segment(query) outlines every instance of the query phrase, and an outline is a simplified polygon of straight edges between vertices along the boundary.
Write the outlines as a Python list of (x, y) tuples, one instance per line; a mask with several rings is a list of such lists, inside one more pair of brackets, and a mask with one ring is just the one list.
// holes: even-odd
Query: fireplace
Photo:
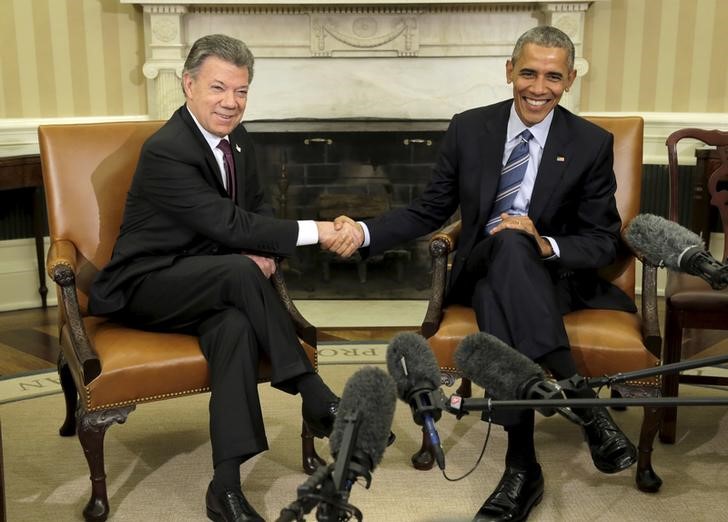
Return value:
[[(357, 220), (375, 217), (392, 208), (406, 206), (420, 193), (429, 180), (439, 145), (448, 122), (441, 120), (423, 121), (385, 120), (297, 120), (293, 121), (253, 121), (245, 124), (256, 145), (259, 171), (278, 216), (293, 219), (311, 219), (330, 220), (343, 213)], [(365, 261), (357, 253), (348, 261), (323, 251), (317, 246), (301, 248), (285, 265), (289, 287), (294, 298), (424, 298), (428, 297), (430, 265), (427, 236), (404, 244)]]

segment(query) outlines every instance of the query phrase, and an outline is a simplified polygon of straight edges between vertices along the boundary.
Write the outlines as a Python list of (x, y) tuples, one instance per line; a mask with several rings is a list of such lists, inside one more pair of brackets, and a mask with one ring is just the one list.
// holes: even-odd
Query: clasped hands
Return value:
[(316, 221), (319, 235), (319, 242), (322, 248), (330, 251), (344, 258), (350, 257), (356, 250), (362, 246), (364, 239), (364, 232), (360, 224), (348, 217), (343, 215), (338, 217), (332, 222)]

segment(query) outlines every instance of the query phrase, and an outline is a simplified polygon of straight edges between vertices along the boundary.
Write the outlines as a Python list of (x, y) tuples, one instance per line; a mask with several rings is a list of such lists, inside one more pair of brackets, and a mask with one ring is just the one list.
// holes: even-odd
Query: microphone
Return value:
[(396, 335), (388, 346), (386, 356), (387, 368), (396, 385), (398, 397), (410, 406), (414, 421), (418, 425), (423, 426), (432, 447), (434, 456), (439, 468), (444, 471), (445, 465), (445, 459), (439, 436), (435, 427), (435, 422), (441, 418), (441, 405), (445, 398), (439, 386), (441, 379), (439, 366), (432, 351), (426, 341), (421, 335), (405, 332)]
[(350, 490), (359, 477), (364, 477), (368, 489), (371, 482), (371, 472), (381, 461), (388, 442), (396, 404), (395, 385), (391, 377), (381, 369), (373, 367), (363, 367), (353, 374), (345, 385), (329, 440), (330, 451), (335, 460), (333, 464), (319, 466), (307, 481), (298, 488), (298, 498), (281, 511), (277, 522), (289, 522), (303, 520), (304, 515), (318, 505), (316, 517), (319, 522), (334, 522), (349, 520), (354, 516), (358, 521), (363, 518), (361, 512), (348, 502)]
[[(494, 399), (500, 400), (563, 399), (562, 388), (557, 384), (547, 380), (540, 366), (527, 357), (490, 334), (479, 332), (467, 336), (461, 341), (454, 354), (455, 365), (473, 382), (486, 389)], [(565, 410), (544, 407), (537, 410), (545, 416), (552, 416), (557, 411), (571, 420), (576, 421), (572, 413)]]
[(720, 290), (728, 286), (728, 266), (716, 260), (706, 250), (705, 243), (698, 235), (674, 222), (653, 214), (638, 214), (626, 227), (624, 237), (626, 242), (652, 264), (675, 271), (682, 272), (700, 277), (710, 284), (713, 289)]
[(355, 441), (352, 460), (358, 462), (367, 473), (375, 468), (381, 461), (389, 440), (396, 402), (395, 383), (387, 373), (377, 367), (363, 367), (353, 374), (345, 385), (329, 441), (332, 456), (337, 459), (343, 444), (347, 419), (358, 418), (358, 434)]

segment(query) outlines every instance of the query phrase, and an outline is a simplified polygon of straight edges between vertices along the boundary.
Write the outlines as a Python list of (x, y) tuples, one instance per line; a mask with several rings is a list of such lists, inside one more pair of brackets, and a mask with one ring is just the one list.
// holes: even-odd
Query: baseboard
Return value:
[[(36, 257), (35, 240), (31, 238), (0, 241), (0, 289), (0, 311), (5, 311), (38, 308), (42, 306), (42, 302), (39, 292), (39, 277)], [(44, 268), (45, 285), (48, 290), (47, 299), (47, 305), (53, 305), (57, 304), (55, 289), (55, 283), (49, 279)], [(48, 249), (49, 241), (46, 236), (44, 243), (44, 258)]]

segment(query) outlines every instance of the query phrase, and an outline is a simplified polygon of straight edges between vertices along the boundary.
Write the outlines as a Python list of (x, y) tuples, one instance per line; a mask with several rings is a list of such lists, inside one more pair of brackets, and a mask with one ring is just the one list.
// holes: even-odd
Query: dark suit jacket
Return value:
[[(540, 234), (552, 237), (560, 248), (560, 258), (549, 261), (556, 274), (562, 275), (584, 306), (603, 308), (635, 309), (630, 300), (615, 287), (597, 277), (596, 269), (614, 261), (621, 223), (614, 198), (616, 182), (613, 170), (613, 136), (608, 132), (557, 105), (538, 171), (528, 213)], [(456, 289), (466, 261), (475, 244), (484, 237), (484, 226), (495, 198), (500, 174), (512, 99), (489, 106), (472, 109), (454, 116), (445, 135), (431, 181), (421, 196), (407, 208), (397, 209), (366, 222), (371, 238), (367, 255), (374, 255), (395, 245), (439, 229), (460, 206), (462, 230), (450, 278), (450, 290)]]
[(238, 192), (236, 201), (230, 200), (222, 183), (219, 167), (209, 146), (197, 127), (187, 108), (183, 106), (144, 144), (127, 198), (121, 230), (108, 265), (97, 275), (90, 292), (89, 309), (92, 314), (108, 314), (122, 309), (138, 281), (148, 273), (171, 265), (178, 256), (213, 255), (245, 251), (273, 256), (290, 256), (295, 249), (298, 227), (295, 221), (275, 219), (271, 208), (264, 202), (263, 191), (258, 178), (253, 143), (241, 124), (229, 136), (235, 161)]

